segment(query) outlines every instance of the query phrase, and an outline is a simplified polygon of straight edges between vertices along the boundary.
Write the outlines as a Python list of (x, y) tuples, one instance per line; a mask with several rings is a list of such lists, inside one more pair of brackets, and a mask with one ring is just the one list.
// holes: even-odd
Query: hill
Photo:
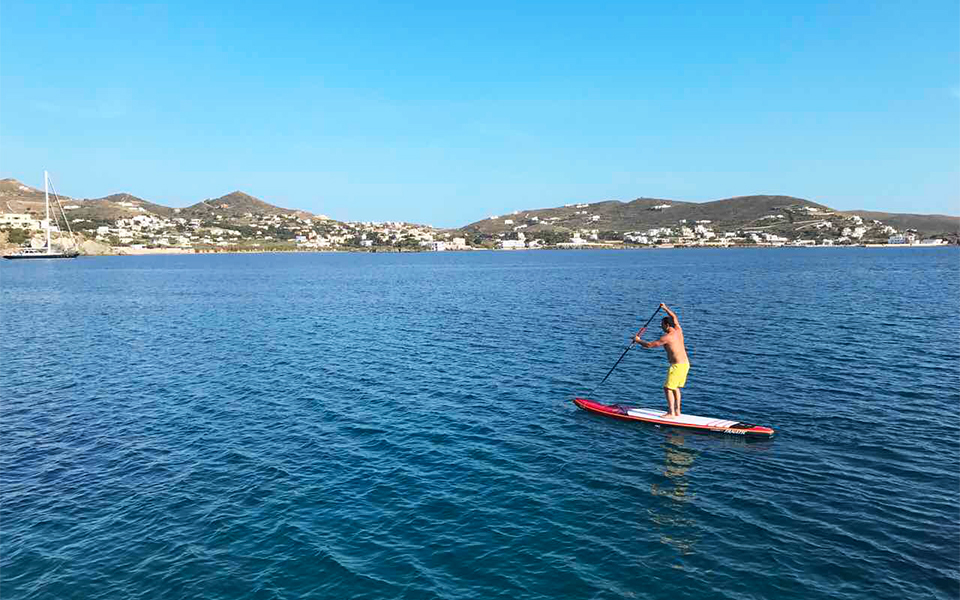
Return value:
[[(0, 180), (0, 212), (9, 213), (31, 213), (42, 215), (44, 211), (44, 191), (33, 188), (22, 183), (15, 179), (10, 178)], [(60, 196), (61, 200), (73, 200), (65, 196)]]
[(180, 210), (180, 216), (187, 218), (206, 218), (217, 215), (221, 215), (225, 218), (240, 218), (248, 214), (277, 215), (300, 215), (309, 217), (312, 213), (291, 209), (281, 208), (263, 201), (255, 197), (240, 191), (235, 191), (218, 198), (205, 200)]
[(789, 224), (816, 220), (819, 215), (835, 212), (828, 207), (805, 199), (775, 195), (755, 195), (698, 203), (663, 199), (639, 198), (629, 202), (609, 201), (587, 204), (575, 204), (562, 207), (520, 211), (475, 222), (461, 228), (465, 232), (496, 235), (510, 231), (522, 223), (532, 232), (554, 229), (573, 231), (585, 229), (619, 233), (674, 226), (682, 222), (693, 224), (699, 221), (709, 221), (713, 229), (728, 231), (752, 227), (770, 227), (773, 220), (782, 220)]
[(849, 214), (856, 215), (866, 220), (878, 220), (899, 230), (913, 229), (927, 236), (938, 236), (947, 237), (960, 235), (960, 217), (944, 215), (931, 215), (909, 214), (878, 212), (874, 211), (854, 210), (856, 211), (845, 211)]
[[(841, 243), (885, 242), (891, 234), (913, 229), (922, 237), (941, 237), (956, 242), (960, 233), (960, 217), (854, 211), (841, 212), (807, 199), (782, 195), (750, 195), (703, 202), (640, 197), (627, 202), (612, 200), (519, 211), (478, 221), (445, 233), (467, 237), (471, 243), (491, 246), (501, 240), (523, 237), (542, 240), (547, 245), (580, 237), (593, 240), (625, 240), (724, 239), (802, 240), (806, 242)], [(333, 230), (343, 224), (305, 211), (279, 207), (241, 191), (235, 191), (217, 198), (204, 200), (185, 208), (172, 208), (125, 193), (83, 200), (59, 196), (72, 222), (85, 230), (94, 231), (103, 226), (117, 227), (119, 221), (141, 216), (176, 222), (181, 229), (189, 222), (202, 227), (229, 227), (248, 236), (260, 235), (275, 238), (268, 230), (279, 223), (306, 220), (325, 222), (318, 230)], [(0, 183), (0, 213), (27, 213), (42, 216), (44, 209), (44, 192), (13, 179), (2, 179)]]
[(116, 219), (129, 218), (139, 214), (156, 215), (171, 218), (177, 210), (150, 202), (127, 193), (118, 193), (101, 198), (78, 201), (74, 200), (64, 204), (75, 208), (69, 209), (72, 221), (87, 221), (104, 224), (115, 221)]

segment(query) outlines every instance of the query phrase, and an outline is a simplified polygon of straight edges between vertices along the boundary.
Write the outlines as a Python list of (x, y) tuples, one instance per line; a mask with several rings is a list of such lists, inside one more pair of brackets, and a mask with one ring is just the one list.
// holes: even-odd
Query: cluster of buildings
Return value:
[(449, 233), (441, 233), (432, 228), (401, 222), (342, 222), (327, 221), (323, 228), (310, 228), (298, 230), (295, 240), (297, 247), (305, 249), (317, 249), (339, 247), (352, 247), (371, 248), (388, 246), (393, 247), (401, 246), (409, 248), (438, 251), (468, 249), (466, 239), (462, 237), (454, 237)]
[[(302, 249), (317, 249), (347, 247), (404, 246), (410, 248), (441, 251), (468, 248), (466, 239), (427, 227), (398, 222), (337, 222), (325, 217), (292, 213), (282, 214), (263, 214), (245, 213), (239, 216), (211, 214), (196, 218), (180, 217), (180, 209), (174, 209), (174, 216), (167, 217), (151, 213), (131, 202), (115, 203), (133, 213), (111, 222), (81, 218), (70, 218), (72, 228), (86, 237), (109, 245), (138, 248), (177, 247), (252, 247), (290, 245)], [(28, 231), (44, 231), (48, 224), (30, 214), (0, 214), (0, 228), (16, 228)], [(58, 231), (56, 224), (51, 222), (51, 231)], [(80, 208), (66, 205), (65, 210)]]
[[(876, 220), (865, 222), (862, 217), (854, 215), (840, 215), (830, 210), (807, 206), (790, 208), (794, 213), (789, 220), (786, 214), (771, 214), (756, 219), (753, 226), (745, 227), (732, 231), (717, 231), (710, 220), (689, 221), (681, 218), (675, 225), (627, 232), (622, 235), (622, 241), (629, 244), (665, 246), (718, 246), (723, 247), (739, 245), (782, 246), (826, 246), (860, 244), (868, 242), (879, 243), (886, 239), (886, 244), (939, 245), (947, 242), (937, 239), (921, 240), (914, 231), (899, 232), (893, 227)], [(497, 234), (496, 247), (504, 249), (538, 248), (547, 245), (544, 235), (523, 231), (533, 226), (554, 224), (560, 217), (541, 218), (528, 215), (521, 219), (515, 213), (503, 219), (503, 224), (510, 227), (513, 231)], [(599, 238), (600, 230), (589, 226), (598, 225), (602, 218), (585, 210), (577, 210), (572, 215), (586, 227), (574, 229), (569, 240), (551, 244), (562, 247), (575, 247), (611, 244)], [(649, 210), (661, 211), (671, 208), (669, 204), (653, 205)], [(582, 209), (589, 205), (566, 205), (567, 208)], [(502, 218), (494, 215), (491, 219)]]
[(187, 219), (182, 217), (166, 218), (154, 215), (141, 215), (118, 219), (111, 225), (101, 225), (92, 232), (99, 241), (123, 245), (164, 247), (169, 246), (185, 247), (206, 246), (233, 247), (240, 246), (259, 247), (265, 245), (289, 244), (299, 249), (331, 249), (343, 247), (367, 248), (402, 245), (413, 248), (433, 250), (463, 249), (467, 247), (466, 239), (452, 236), (448, 233), (441, 234), (431, 228), (399, 222), (337, 222), (325, 217), (311, 217), (299, 214), (279, 214), (269, 215), (246, 213), (237, 219), (218, 214), (207, 217)]
[[(435, 251), (471, 249), (467, 238), (429, 227), (401, 222), (338, 222), (325, 217), (299, 213), (223, 215), (216, 212), (197, 217), (195, 212), (179, 217), (181, 209), (174, 209), (171, 218), (154, 214), (131, 202), (118, 202), (134, 214), (108, 222), (79, 218), (71, 219), (73, 230), (111, 246), (150, 247), (233, 247), (290, 246), (302, 249), (368, 248), (387, 247)], [(886, 239), (887, 244), (932, 245), (947, 243), (942, 240), (921, 240), (915, 231), (901, 232), (876, 220), (865, 222), (860, 216), (842, 215), (813, 207), (795, 207), (793, 217), (800, 215), (805, 219), (787, 224), (785, 214), (772, 214), (757, 219), (752, 226), (732, 231), (717, 231), (710, 220), (678, 220), (675, 225), (628, 232), (621, 235), (606, 231), (601, 240), (601, 215), (590, 215), (587, 204), (566, 205), (574, 209), (579, 228), (569, 228), (570, 216), (542, 217), (518, 212), (502, 217), (497, 216), (509, 230), (487, 238), (485, 243), (501, 249), (524, 249), (550, 246), (575, 247), (610, 245), (610, 240), (637, 245), (713, 246), (754, 245), (781, 246), (846, 245)], [(0, 227), (42, 232), (48, 225), (30, 214), (0, 214)], [(649, 208), (656, 211), (667, 210), (672, 205), (662, 204)], [(69, 204), (63, 210), (72, 211), (81, 207)], [(561, 233), (551, 226), (562, 226)], [(50, 230), (58, 231), (54, 222)]]

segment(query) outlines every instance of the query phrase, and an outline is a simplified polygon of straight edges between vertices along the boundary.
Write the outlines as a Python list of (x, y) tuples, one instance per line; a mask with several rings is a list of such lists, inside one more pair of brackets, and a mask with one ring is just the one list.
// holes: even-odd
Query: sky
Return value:
[(516, 210), (641, 197), (704, 201), (751, 194), (782, 194), (806, 198), (835, 208), (960, 215), (960, 4), (955, 0), (918, 2), (562, 2), (255, 2), (113, 3), (4, 0), (0, 5), (0, 174), (40, 188), (46, 168), (62, 194), (85, 199), (123, 192), (176, 208), (241, 190), (273, 204), (353, 221), (400, 220), (451, 228)]

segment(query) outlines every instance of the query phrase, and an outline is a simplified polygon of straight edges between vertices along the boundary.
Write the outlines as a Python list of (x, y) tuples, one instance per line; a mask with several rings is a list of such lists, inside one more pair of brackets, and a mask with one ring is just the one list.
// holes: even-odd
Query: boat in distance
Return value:
[[(76, 247), (76, 242), (73, 238), (73, 233), (68, 219), (58, 196), (54, 189), (55, 200), (73, 242), (74, 249), (65, 249), (61, 247), (59, 251), (55, 251), (51, 239), (50, 207), (49, 190), (51, 184), (48, 172), (44, 171), (45, 220), (42, 222), (46, 233), (46, 241), (43, 248), (26, 247), (10, 254), (3, 255), (4, 259), (14, 260), (31, 259), (69, 259), (76, 258), (80, 254)], [(57, 229), (61, 234), (61, 244), (62, 242), (62, 230)], [(56, 211), (54, 211), (54, 219), (57, 220)]]
[(58, 259), (75, 258), (80, 255), (78, 251), (53, 252), (49, 251), (45, 248), (24, 248), (20, 250), (9, 254), (2, 255), (4, 259), (14, 260), (33, 259)]

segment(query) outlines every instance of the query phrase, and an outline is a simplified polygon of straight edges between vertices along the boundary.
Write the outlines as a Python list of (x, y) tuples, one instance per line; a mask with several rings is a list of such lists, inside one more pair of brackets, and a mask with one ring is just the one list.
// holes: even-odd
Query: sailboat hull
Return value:
[(75, 258), (80, 254), (77, 252), (67, 252), (65, 253), (53, 253), (49, 254), (43, 253), (16, 253), (2, 256), (5, 259), (11, 260), (40, 259), (70, 259)]

